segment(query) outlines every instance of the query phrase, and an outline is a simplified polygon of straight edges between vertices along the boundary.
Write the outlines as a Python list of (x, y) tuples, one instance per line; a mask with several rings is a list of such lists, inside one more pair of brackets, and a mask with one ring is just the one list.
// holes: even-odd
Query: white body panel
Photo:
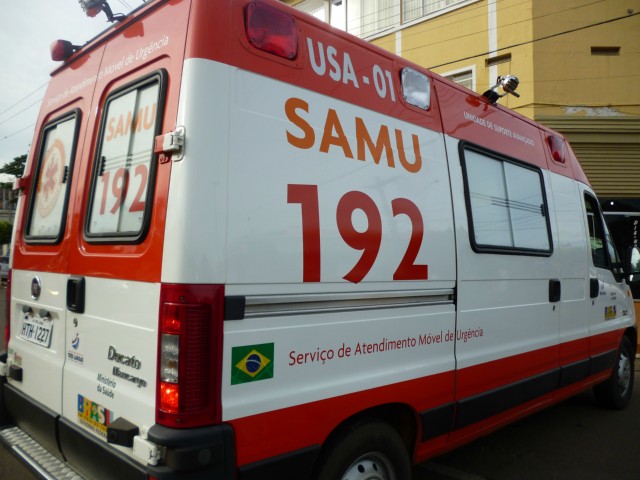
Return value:
[[(82, 416), (78, 409), (80, 396), (111, 412), (111, 418), (124, 417), (138, 425), (148, 428), (155, 423), (155, 410), (158, 322), (159, 285), (128, 281), (86, 277), (87, 306), (84, 314), (69, 313), (69, 318), (66, 335), (68, 348), (67, 361), (64, 369), (63, 416), (73, 422), (82, 424)], [(93, 424), (91, 431), (105, 437), (107, 428)]]

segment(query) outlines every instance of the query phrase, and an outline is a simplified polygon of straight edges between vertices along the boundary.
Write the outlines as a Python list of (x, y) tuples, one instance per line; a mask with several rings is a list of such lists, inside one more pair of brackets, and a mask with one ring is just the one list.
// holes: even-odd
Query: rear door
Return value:
[[(82, 172), (84, 184), (79, 186), (77, 215), (72, 232), (74, 242), (69, 259), (69, 321), (66, 332), (67, 350), (72, 353), (64, 368), (64, 389), (62, 397), (61, 446), (67, 457), (77, 454), (66, 442), (65, 430), (79, 428), (106, 440), (107, 429), (113, 420), (122, 417), (141, 428), (152, 426), (155, 422), (158, 316), (167, 195), (172, 164), (170, 159), (155, 151), (155, 139), (162, 134), (175, 130), (189, 2), (171, 3), (159, 2), (150, 6), (154, 11), (111, 38), (106, 46), (98, 78), (92, 109), (96, 114), (89, 126), (92, 148)], [(70, 459), (78, 464), (87, 460), (81, 457)]]
[[(36, 158), (33, 188), (27, 200), (23, 237), (18, 243), (15, 257), (12, 287), (12, 320), (11, 360), (14, 366), (22, 370), (22, 380), (15, 374), (13, 383), (25, 393), (55, 411), (60, 412), (61, 373), (65, 358), (65, 340), (64, 336), (66, 312), (64, 294), (66, 287), (65, 269), (68, 249), (63, 241), (67, 216), (68, 196), (72, 181), (69, 173), (73, 171), (79, 126), (82, 116), (80, 109), (74, 108), (54, 117), (42, 129), (40, 145)], [(23, 260), (25, 255), (36, 256), (43, 262), (41, 266), (33, 265), (34, 269), (26, 269)]]

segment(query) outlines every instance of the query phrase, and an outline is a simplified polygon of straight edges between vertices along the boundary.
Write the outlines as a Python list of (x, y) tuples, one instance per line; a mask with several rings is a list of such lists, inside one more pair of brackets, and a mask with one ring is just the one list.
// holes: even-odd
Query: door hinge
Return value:
[(182, 160), (184, 156), (185, 134), (185, 127), (177, 127), (175, 131), (170, 132), (160, 135), (155, 138), (155, 145), (154, 152), (161, 155), (161, 157), (167, 158), (169, 157), (174, 161), (178, 161)]

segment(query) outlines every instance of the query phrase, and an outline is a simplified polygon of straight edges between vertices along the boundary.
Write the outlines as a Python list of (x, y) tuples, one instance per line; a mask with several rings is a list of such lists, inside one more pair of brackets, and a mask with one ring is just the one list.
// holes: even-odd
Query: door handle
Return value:
[(67, 284), (67, 309), (76, 313), (84, 313), (85, 305), (85, 277), (69, 277)]
[(599, 295), (599, 279), (597, 278), (590, 278), (590, 298), (597, 298)]
[(558, 279), (550, 279), (549, 282), (549, 302), (554, 303), (560, 301), (561, 297), (561, 281)]

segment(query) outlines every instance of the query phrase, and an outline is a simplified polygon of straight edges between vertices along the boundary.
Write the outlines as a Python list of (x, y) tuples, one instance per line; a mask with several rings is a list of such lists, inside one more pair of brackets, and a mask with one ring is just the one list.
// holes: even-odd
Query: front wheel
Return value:
[(610, 409), (619, 410), (626, 408), (632, 396), (634, 381), (634, 350), (631, 341), (627, 336), (623, 337), (619, 348), (611, 377), (604, 382), (594, 387), (595, 398), (598, 403)]
[(368, 421), (353, 425), (344, 435), (327, 445), (319, 464), (317, 471), (316, 480), (411, 480), (411, 470), (409, 456), (405, 445), (397, 431), (387, 424), (376, 421)]

